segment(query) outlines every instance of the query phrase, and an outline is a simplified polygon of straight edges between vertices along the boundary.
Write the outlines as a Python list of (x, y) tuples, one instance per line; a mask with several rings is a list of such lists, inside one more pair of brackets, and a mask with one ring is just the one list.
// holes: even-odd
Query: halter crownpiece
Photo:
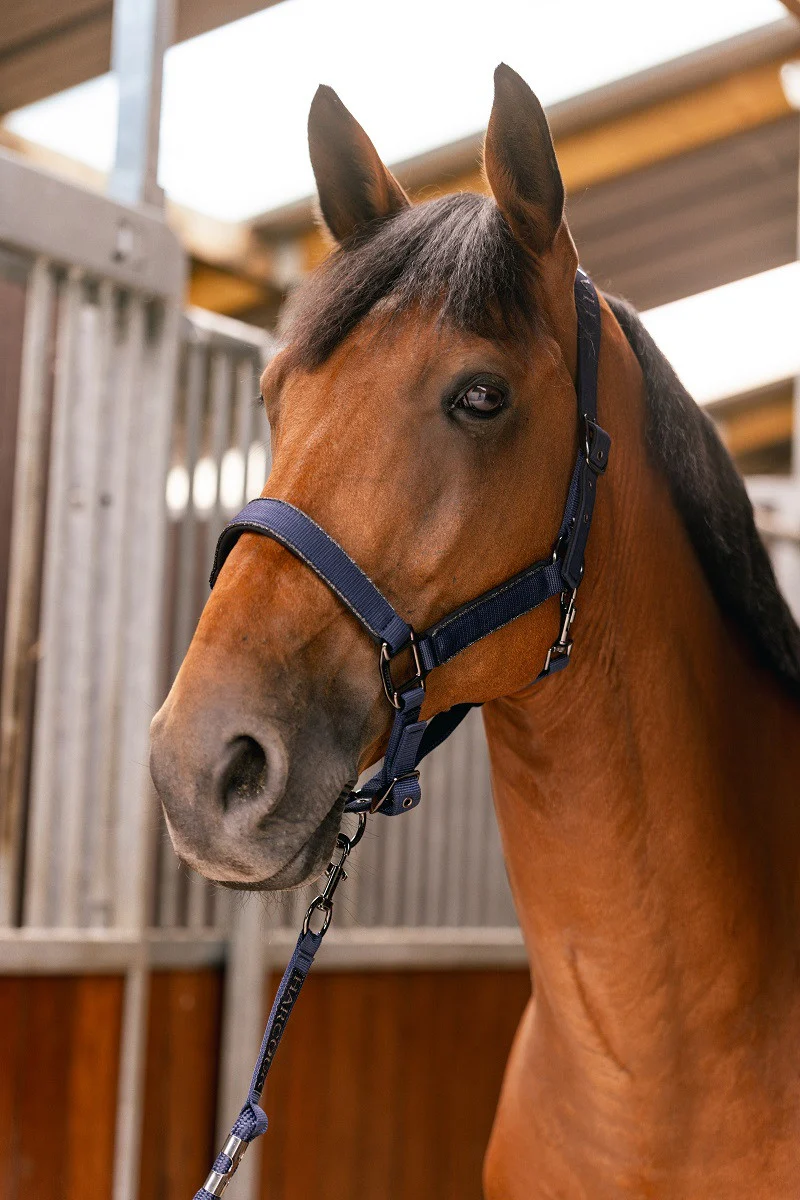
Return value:
[[(596, 498), (596, 481), (607, 468), (611, 439), (596, 421), (601, 324), (599, 298), (590, 278), (579, 267), (573, 288), (577, 315), (577, 396), (579, 427), (579, 447), (563, 515), (550, 558), (538, 562), (448, 614), (422, 633), (415, 632), (335, 539), (303, 512), (287, 502), (271, 498), (253, 499), (224, 529), (217, 544), (210, 582), (212, 589), (226, 560), (242, 533), (249, 532), (271, 537), (305, 563), (330, 588), (379, 647), (379, 672), (387, 699), (396, 711), (383, 763), (374, 776), (348, 798), (343, 811), (358, 814), (359, 825), (352, 839), (340, 832), (337, 839), (338, 858), (328, 867), (327, 884), (310, 906), (294, 952), (276, 994), (246, 1103), (197, 1200), (222, 1196), (248, 1144), (267, 1128), (267, 1119), (259, 1105), (266, 1077), (289, 1015), (330, 922), (334, 890), (345, 877), (344, 861), (362, 836), (368, 811), (392, 816), (414, 808), (421, 800), (418, 763), (453, 732), (474, 704), (462, 703), (426, 721), (420, 719), (427, 675), (470, 646), (558, 594), (561, 598), (561, 625), (535, 683), (565, 668), (570, 660), (576, 595), (583, 576), (585, 552)], [(392, 678), (392, 660), (402, 651), (411, 649), (414, 676), (397, 685)], [(314, 932), (310, 923), (315, 912), (323, 913), (320, 932)]]

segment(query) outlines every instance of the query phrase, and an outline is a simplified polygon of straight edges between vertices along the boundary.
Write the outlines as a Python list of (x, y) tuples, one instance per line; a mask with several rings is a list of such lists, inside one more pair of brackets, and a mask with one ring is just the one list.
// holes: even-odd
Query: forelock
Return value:
[(441, 197), (407, 209), (377, 224), (342, 245), (300, 286), (286, 306), (279, 331), (294, 365), (311, 368), (321, 365), (357, 325), (378, 305), (400, 314), (415, 305), (438, 313), (440, 320), (462, 331), (489, 338), (510, 339), (536, 323), (531, 299), (534, 262), (520, 246), (493, 200), (470, 192)]

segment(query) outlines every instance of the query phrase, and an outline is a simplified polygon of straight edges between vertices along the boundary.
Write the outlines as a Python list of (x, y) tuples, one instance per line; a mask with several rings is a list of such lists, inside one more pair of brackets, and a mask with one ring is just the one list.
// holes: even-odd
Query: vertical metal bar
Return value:
[(127, 498), (136, 481), (132, 479), (132, 430), (136, 385), (141, 373), (144, 348), (145, 303), (136, 294), (108, 297), (118, 341), (106, 382), (98, 480), (99, 502), (97, 558), (100, 575), (97, 592), (101, 605), (96, 624), (97, 652), (97, 683), (92, 695), (92, 752), (94, 793), (91, 826), (91, 870), (87, 900), (87, 923), (105, 926), (113, 921), (115, 910), (116, 876), (114, 835), (115, 747), (118, 734), (119, 691), (122, 685), (124, 588), (126, 583), (125, 558), (119, 551), (126, 543)]
[[(256, 412), (254, 400), (257, 395), (256, 370), (252, 360), (249, 356), (240, 362), (237, 379), (235, 422), (235, 445), (242, 457), (242, 484), (241, 493), (233, 509), (242, 507), (249, 497), (246, 493), (247, 456), (253, 437), (253, 428)], [(262, 421), (266, 422), (262, 415)]]
[(26, 925), (45, 926), (53, 910), (51, 893), (57, 885), (57, 856), (53, 851), (59, 840), (60, 767), (63, 749), (59, 691), (61, 671), (62, 630), (61, 595), (64, 548), (65, 508), (69, 454), (70, 409), (74, 386), (74, 363), (80, 307), (82, 282), (80, 271), (72, 268), (61, 291), (58, 308), (54, 395), (44, 553), (40, 647), (31, 792), (31, 808), (24, 918)]
[(116, 871), (118, 886), (116, 923), (123, 928), (143, 929), (145, 922), (153, 823), (156, 811), (148, 767), (148, 725), (158, 700), (158, 656), (166, 522), (165, 488), (172, 418), (180, 312), (175, 304), (170, 303), (149, 309), (143, 372), (137, 398), (131, 443), (134, 449), (131, 478), (135, 483), (129, 494), (125, 595), (121, 683), (118, 693), (119, 717), (116, 769)]
[[(263, 911), (256, 896), (248, 895), (243, 897), (233, 919), (225, 983), (220, 1060), (221, 1064), (217, 1123), (219, 1144), (223, 1143), (246, 1095), (253, 1064), (254, 1048), (259, 1045), (265, 1016), (265, 988), (268, 962), (263, 929)], [(255, 1200), (259, 1193), (261, 1138), (242, 1161), (236, 1177), (236, 1193), (239, 1200)]]
[(157, 176), (164, 54), (172, 41), (174, 26), (174, 0), (114, 0), (112, 36), (112, 68), (117, 80), (119, 96), (116, 155), (108, 186), (109, 195), (130, 205), (145, 204), (162, 207), (163, 193), (157, 182)]
[(68, 928), (82, 924), (85, 908), (82, 894), (86, 883), (87, 779), (92, 684), (96, 661), (95, 626), (97, 615), (97, 559), (95, 541), (98, 507), (97, 482), (100, 441), (101, 399), (107, 370), (113, 319), (111, 284), (103, 284), (98, 304), (84, 295), (80, 313), (76, 386), (73, 396), (70, 432), (69, 472), (66, 495), (61, 498), (66, 507), (66, 544), (60, 601), (63, 616), (64, 648), (64, 673), (60, 692), (66, 749), (63, 773), (62, 812), (59, 854), (63, 861), (63, 878), (58, 921)]
[(145, 1058), (149, 992), (149, 973), (144, 944), (140, 944), (134, 951), (134, 958), (126, 973), (121, 1037), (120, 1062), (114, 1150), (113, 1200), (132, 1200), (138, 1193)]
[(28, 278), (21, 364), (21, 375), (13, 499), (4, 665), (2, 682), (0, 764), (0, 925), (10, 925), (18, 916), (27, 763), (31, 732), (27, 727), (35, 675), (34, 649), (36, 642), (47, 468), (48, 376), (48, 350), (51, 335), (54, 283), (49, 261), (40, 257), (35, 263)]
[(177, 584), (178, 590), (175, 624), (175, 657), (172, 669), (176, 672), (187, 650), (197, 619), (196, 571), (198, 523), (194, 497), (195, 474), (200, 452), (207, 352), (200, 345), (190, 344), (188, 350), (185, 414), (185, 453), (184, 462), (189, 478), (189, 497), (181, 528)]
[(228, 350), (219, 349), (211, 353), (210, 372), (210, 444), (209, 451), (216, 473), (216, 485), (215, 502), (207, 525), (206, 558), (211, 558), (220, 531), (224, 522), (220, 483), (222, 458), (230, 444), (231, 394), (233, 379), (232, 362)]

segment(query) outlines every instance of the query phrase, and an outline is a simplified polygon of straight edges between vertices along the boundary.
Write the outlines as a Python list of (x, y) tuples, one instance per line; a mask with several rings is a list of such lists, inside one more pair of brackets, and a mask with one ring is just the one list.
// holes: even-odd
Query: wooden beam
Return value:
[(731, 406), (720, 406), (711, 414), (730, 453), (736, 457), (785, 443), (791, 440), (793, 425), (793, 396), (791, 382), (762, 395), (745, 399), (738, 398)]
[(195, 261), (192, 265), (188, 288), (187, 302), (191, 305), (226, 315), (233, 315), (265, 305), (274, 298), (274, 294), (261, 284), (237, 274)]
[[(556, 150), (568, 194), (702, 147), (742, 131), (766, 124), (793, 112), (781, 85), (780, 70), (786, 60), (784, 56), (695, 90), (585, 130), (556, 139)], [(485, 191), (485, 184), (477, 165), (473, 170), (430, 183), (412, 192), (418, 200), (458, 191)], [(325, 258), (331, 246), (318, 229), (307, 228), (299, 237), (303, 270), (310, 270)]]

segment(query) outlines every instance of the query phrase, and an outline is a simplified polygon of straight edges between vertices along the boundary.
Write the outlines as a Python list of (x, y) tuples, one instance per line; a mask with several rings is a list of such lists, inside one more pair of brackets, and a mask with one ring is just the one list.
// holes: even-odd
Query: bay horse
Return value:
[[(718, 438), (626, 303), (603, 296), (598, 413), (614, 447), (596, 506), (570, 669), (532, 687), (560, 621), (556, 597), (470, 648), (429, 677), (425, 717), (465, 702), (482, 704), (505, 858), (536, 990), (511, 1052), (486, 1161), (484, 1187), (490, 1200), (644, 1197), (728, 1200), (797, 1200), (800, 1185), (800, 634), (778, 590), (742, 483)], [(263, 374), (262, 389), (273, 437), (273, 466), (263, 494), (296, 504), (339, 540), (411, 625), (418, 629), (551, 551), (577, 445), (575, 249), (564, 215), (564, 190), (544, 112), (524, 80), (501, 65), (483, 155), (490, 195), (451, 194), (413, 206), (334, 91), (320, 87), (310, 111), (309, 140), (322, 218), (338, 247), (296, 294), (282, 325), (285, 346)], [(224, 566), (171, 691), (152, 727), (152, 771), (177, 853), (209, 878), (240, 888), (280, 889), (303, 884), (326, 866), (353, 781), (385, 748), (390, 717), (369, 639), (323, 582), (277, 542), (245, 533)]]

